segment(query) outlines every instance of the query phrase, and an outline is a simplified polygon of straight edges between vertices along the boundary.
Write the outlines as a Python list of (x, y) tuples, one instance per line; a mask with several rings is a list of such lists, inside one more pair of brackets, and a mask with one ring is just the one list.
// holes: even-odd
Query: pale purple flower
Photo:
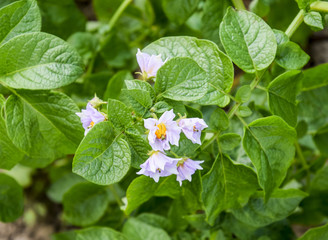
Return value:
[(158, 69), (167, 61), (162, 61), (161, 56), (162, 55), (150, 55), (146, 53), (142, 53), (139, 48), (138, 51), (136, 55), (137, 61), (141, 70), (141, 72), (145, 79), (153, 77), (157, 77), (156, 76)]
[(205, 161), (196, 161), (189, 159), (183, 159), (185, 160), (180, 160), (178, 163), (177, 172), (178, 170), (177, 178), (177, 182), (178, 180), (181, 187), (182, 185), (182, 181), (188, 179), (186, 180), (191, 181), (192, 178), (191, 177), (195, 172), (198, 168), (200, 170), (204, 169), (199, 165)]
[(180, 137), (181, 129), (178, 125), (176, 121), (173, 120), (175, 116), (172, 109), (170, 111), (163, 112), (163, 114), (158, 120), (153, 118), (144, 119), (144, 127), (148, 129), (149, 131), (148, 137), (149, 143), (153, 149), (153, 150), (158, 151), (170, 150), (170, 144), (178, 146)]
[(166, 155), (159, 151), (152, 151), (152, 152), (150, 156), (147, 160), (147, 161), (140, 165), (141, 169), (137, 174), (142, 174), (149, 177), (153, 178), (155, 182), (158, 182), (160, 177), (168, 176), (172, 174), (178, 174), (177, 167), (177, 162), (181, 160), (182, 159), (176, 159), (168, 157)]
[(186, 137), (194, 143), (201, 144), (201, 140), (200, 139), (201, 135), (201, 131), (205, 128), (209, 127), (208, 126), (203, 119), (197, 118), (184, 118), (186, 119), (181, 119), (177, 122), (180, 122), (178, 123)]
[(85, 128), (85, 132), (84, 135), (86, 135), (94, 125), (105, 120), (105, 118), (103, 114), (102, 114), (94, 108), (92, 106), (89, 102), (86, 107), (86, 110), (83, 109), (81, 113), (75, 113), (80, 117), (84, 130)]

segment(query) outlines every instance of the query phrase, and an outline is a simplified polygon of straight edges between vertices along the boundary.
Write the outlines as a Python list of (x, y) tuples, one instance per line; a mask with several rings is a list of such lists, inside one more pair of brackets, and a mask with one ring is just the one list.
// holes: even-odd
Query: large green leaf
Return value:
[(238, 67), (247, 72), (253, 73), (266, 68), (271, 64), (275, 57), (277, 46), (275, 36), (271, 28), (258, 16), (250, 12), (242, 10), (237, 11), (232, 8), (229, 8), (220, 26), (220, 33), (221, 41), (228, 55)]
[(75, 231), (76, 235), (76, 236), (75, 240), (97, 240), (95, 239), (104, 240), (127, 240), (127, 238), (121, 233), (114, 230), (110, 228), (102, 227), (90, 227), (92, 228), (88, 228), (80, 230)]
[(239, 220), (247, 224), (252, 226), (259, 227), (265, 226), (269, 224), (283, 219), (290, 215), (295, 209), (301, 201), (301, 200), (307, 196), (307, 194), (301, 191), (296, 189), (292, 189), (284, 190), (280, 189), (273, 192), (270, 198), (266, 204), (263, 198), (264, 194), (265, 193), (261, 192), (256, 193), (250, 200), (247, 205), (242, 208), (232, 210), (233, 215)]
[(84, 226), (92, 224), (99, 220), (105, 212), (107, 208), (108, 202), (108, 196), (106, 191), (104, 187), (100, 186), (90, 183), (80, 183), (75, 185), (66, 192), (63, 197), (64, 218), (71, 223), (78, 226)]
[(216, 219), (223, 210), (235, 208), (239, 208), (246, 204), (249, 198), (258, 188), (257, 177), (255, 172), (250, 168), (241, 164), (236, 164), (226, 155), (219, 155), (215, 161), (211, 169), (207, 174), (203, 176), (203, 189), (202, 198), (204, 203), (207, 221), (212, 225), (213, 225)]
[(124, 83), (125, 81), (126, 88), (130, 90), (134, 89), (138, 89), (146, 91), (148, 91), (152, 99), (154, 100), (156, 96), (153, 87), (147, 82), (139, 80), (125, 80)]
[(174, 0), (163, 0), (162, 3), (163, 9), (166, 15), (169, 19), (171, 21), (181, 25), (182, 24), (187, 20), (196, 9), (200, 1), (201, 0), (182, 0), (178, 1)]
[(63, 93), (43, 91), (17, 91), (16, 94), (11, 96), (6, 103), (6, 118), (8, 129), (8, 133), (14, 144), (25, 152), (30, 156), (46, 156), (47, 152), (38, 154), (34, 148), (40, 149), (44, 148), (47, 149), (47, 145), (66, 154), (73, 154), (75, 151), (83, 136), (83, 130), (79, 119), (75, 113), (80, 111), (72, 100)]
[(83, 140), (77, 150), (73, 160), (73, 172), (80, 175), (89, 181), (102, 185), (107, 185), (115, 183), (121, 180), (130, 168), (131, 155), (129, 147), (126, 141), (121, 138), (121, 134), (117, 134), (110, 122), (101, 122), (94, 126)]
[(13, 38), (0, 47), (0, 82), (10, 87), (16, 88), (35, 89), (52, 89), (67, 85), (74, 81), (83, 73), (82, 62), (81, 58), (78, 54), (75, 49), (59, 38), (49, 34), (38, 32), (40, 33), (29, 33), (20, 35)]
[(23, 212), (24, 203), (23, 196), (23, 190), (21, 186), (12, 178), (5, 174), (1, 173), (0, 174), (0, 221), (5, 222), (11, 222), (17, 219)]
[(302, 83), (302, 91), (307, 91), (321, 87), (328, 85), (328, 63), (325, 63), (312, 68), (306, 69), (307, 70), (303, 71), (304, 75)]
[(135, 113), (141, 116), (144, 116), (149, 109), (150, 109), (152, 105), (152, 101), (149, 90), (147, 91), (139, 89), (124, 89), (121, 91), (120, 100), (121, 100), (128, 106), (135, 110)]
[(10, 39), (16, 36), (24, 33), (33, 32), (39, 32), (41, 29), (41, 16), (37, 4), (35, 0), (23, 0), (21, 1), (15, 2), (5, 7), (0, 9), (0, 45), (4, 43)]
[(230, 100), (226, 93), (230, 91), (233, 83), (233, 66), (231, 61), (224, 53), (223, 54), (213, 42), (205, 40), (201, 40), (191, 37), (165, 37), (167, 38), (162, 38), (148, 45), (143, 51), (144, 51), (150, 54), (161, 54), (163, 59), (177, 57), (191, 57), (206, 73), (206, 77), (208, 84), (207, 94), (197, 102), (204, 105), (218, 105), (222, 107), (226, 106)]
[(293, 160), (295, 152), (294, 143), (296, 139), (296, 131), (285, 123), (280, 117), (270, 116), (271, 117), (262, 118), (255, 120), (246, 127), (243, 140), (243, 146), (248, 156), (249, 156), (257, 171), (259, 183), (264, 190), (266, 200), (269, 198), (274, 189), (280, 185), (286, 176), (287, 170)]
[(320, 227), (312, 228), (309, 230), (300, 238), (297, 240), (324, 240), (328, 239), (328, 224), (325, 225)]
[(164, 66), (161, 67), (157, 73), (156, 81), (155, 86), (155, 90), (159, 95), (173, 100), (182, 101), (190, 101), (197, 100), (201, 98), (206, 94), (207, 90), (206, 74), (204, 70), (193, 60), (189, 58), (181, 58), (177, 57), (167, 61)]
[(310, 56), (304, 52), (300, 46), (294, 42), (288, 41), (288, 42), (280, 44), (279, 45), (277, 51), (276, 62), (282, 67), (286, 69), (300, 69), (304, 67), (308, 62), (310, 60)]
[(112, 122), (114, 126), (120, 129), (124, 129), (128, 127), (128, 126), (132, 124), (132, 114), (130, 109), (123, 103), (117, 100), (112, 99), (108, 99), (108, 117), (111, 122)]
[(127, 237), (127, 239), (132, 240), (155, 240), (153, 239), (160, 240), (169, 240), (171, 239), (169, 235), (162, 229), (149, 225), (139, 220), (134, 218), (130, 218), (124, 225), (123, 227), (123, 231), (122, 231)]
[(303, 76), (301, 72), (294, 70), (295, 71), (290, 71), (282, 74), (273, 80), (268, 87), (268, 93), (269, 105), (272, 113), (281, 117), (291, 126), (296, 126), (297, 120), (297, 112), (296, 97), (299, 91), (300, 87), (301, 80)]
[(12, 142), (8, 135), (7, 129), (5, 121), (2, 116), (2, 108), (4, 104), (4, 99), (2, 95), (0, 95), (0, 137), (1, 135), (0, 142), (0, 155), (2, 159), (0, 162), (0, 168), (6, 169), (10, 169), (16, 165), (17, 163), (23, 159), (24, 153), (19, 150)]
[(168, 196), (172, 198), (178, 197), (180, 193), (180, 188), (177, 181), (175, 176), (168, 177), (164, 178), (161, 178), (159, 182), (157, 183), (149, 177), (145, 176), (141, 176), (134, 179), (129, 186), (126, 193), (127, 201), (127, 205), (125, 210), (126, 214), (129, 214), (139, 206), (149, 200), (153, 196)]

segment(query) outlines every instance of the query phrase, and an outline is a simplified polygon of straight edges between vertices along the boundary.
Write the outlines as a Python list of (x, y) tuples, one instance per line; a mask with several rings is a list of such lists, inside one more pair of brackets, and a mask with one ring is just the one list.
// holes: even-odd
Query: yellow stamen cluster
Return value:
[(166, 138), (166, 127), (164, 123), (161, 123), (157, 125), (158, 129), (159, 130), (156, 130), (155, 134), (158, 139), (162, 139), (162, 140)]

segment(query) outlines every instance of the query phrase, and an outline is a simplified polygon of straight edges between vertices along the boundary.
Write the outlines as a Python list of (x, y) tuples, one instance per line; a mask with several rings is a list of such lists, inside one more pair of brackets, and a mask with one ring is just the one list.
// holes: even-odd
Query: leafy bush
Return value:
[(53, 240), (122, 239), (297, 239), (292, 227), (300, 224), (311, 228), (300, 239), (328, 239), (327, 211), (328, 169), (325, 165), (328, 153), (328, 64), (311, 67), (310, 56), (303, 50), (312, 31), (324, 30), (328, 2), (308, 0), (252, 0), (247, 11), (242, 0), (161, 0), (93, 0), (93, 8), (97, 21), (86, 20), (73, 1), (35, 0), (5, 0), (0, 3), (0, 168), (0, 221), (12, 222), (24, 214), (24, 197), (46, 194), (51, 201), (62, 206), (61, 222), (81, 228), (54, 234)]

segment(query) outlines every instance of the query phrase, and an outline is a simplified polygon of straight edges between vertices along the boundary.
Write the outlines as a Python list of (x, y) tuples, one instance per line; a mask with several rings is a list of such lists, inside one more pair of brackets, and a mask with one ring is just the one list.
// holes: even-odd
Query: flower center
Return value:
[(193, 129), (194, 132), (199, 132), (199, 131), (194, 124)]
[(156, 130), (155, 134), (158, 139), (162, 139), (162, 140), (166, 138), (166, 127), (164, 123), (161, 123), (157, 125), (158, 129), (159, 130)]
[(95, 123), (92, 121), (91, 120), (90, 127), (90, 128), (94, 126)]

